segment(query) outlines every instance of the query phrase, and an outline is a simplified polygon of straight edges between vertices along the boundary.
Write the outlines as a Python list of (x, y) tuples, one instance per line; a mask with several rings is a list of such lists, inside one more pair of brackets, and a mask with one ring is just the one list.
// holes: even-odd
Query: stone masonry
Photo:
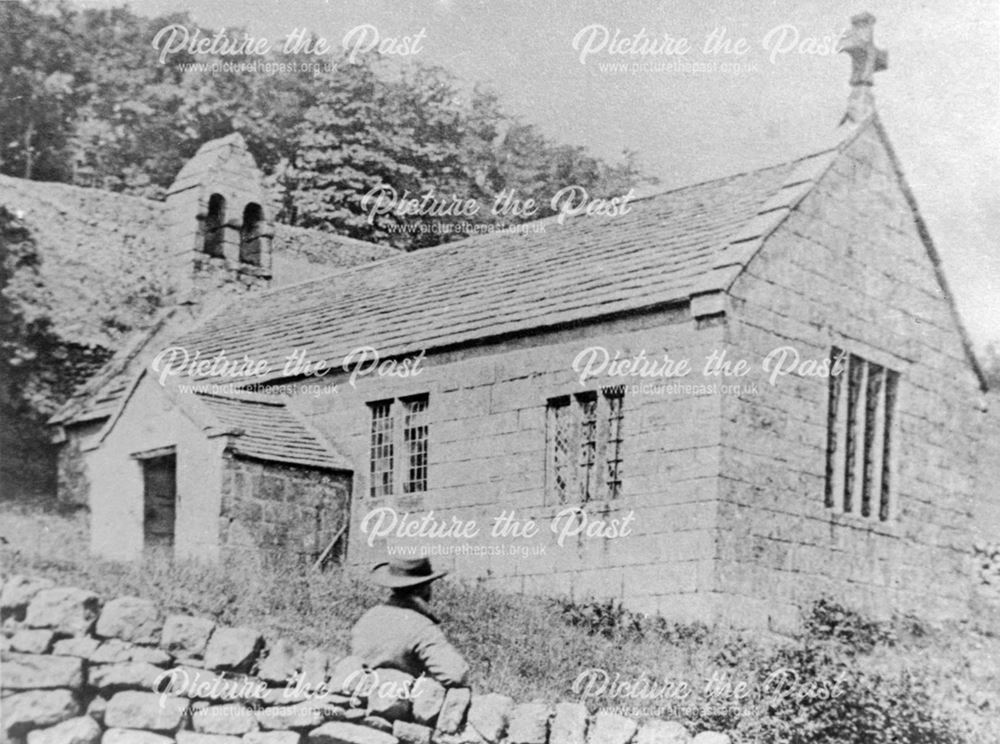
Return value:
[(371, 744), (730, 744), (729, 735), (705, 731), (693, 737), (679, 723), (654, 720), (640, 722), (609, 712), (591, 713), (580, 703), (517, 703), (508, 696), (460, 688), (446, 689), (426, 677), (418, 680), (395, 670), (364, 671), (356, 659), (334, 659), (319, 651), (299, 649), (281, 638), (267, 644), (256, 629), (220, 627), (211, 620), (180, 615), (164, 616), (152, 601), (126, 596), (104, 602), (91, 592), (21, 576), (11, 576), (3, 586), (0, 604), (3, 620), (2, 740), (21, 744)]
[(224, 552), (235, 553), (248, 550), (259, 555), (265, 561), (287, 562), (291, 558), (303, 562), (315, 562), (345, 526), (348, 518), (350, 491), (350, 478), (336, 473), (288, 466), (232, 456), (227, 453), (224, 457), (221, 513), (219, 536)]

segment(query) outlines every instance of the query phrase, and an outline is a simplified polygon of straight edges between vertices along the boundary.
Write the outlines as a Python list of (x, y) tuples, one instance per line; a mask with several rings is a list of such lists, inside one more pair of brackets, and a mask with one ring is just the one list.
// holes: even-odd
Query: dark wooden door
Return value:
[(173, 544), (176, 512), (176, 456), (172, 454), (143, 460), (144, 486), (144, 535), (147, 546), (169, 546)]

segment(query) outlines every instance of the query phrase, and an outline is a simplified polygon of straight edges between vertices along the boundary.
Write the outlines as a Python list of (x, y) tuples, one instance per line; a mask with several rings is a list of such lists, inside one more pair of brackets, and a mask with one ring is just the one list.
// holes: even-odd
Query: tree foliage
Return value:
[[(639, 178), (629, 155), (619, 164), (607, 164), (578, 147), (553, 143), (531, 126), (504, 113), (496, 94), (480, 87), (469, 88), (446, 70), (417, 62), (395, 67), (374, 54), (355, 59), (325, 57), (322, 70), (249, 71), (222, 65), (210, 70), (193, 66), (218, 62), (217, 58), (180, 51), (161, 62), (152, 41), (158, 31), (171, 23), (197, 29), (184, 12), (144, 19), (125, 7), (74, 9), (58, 0), (4, 3), (0, 17), (7, 32), (0, 40), (0, 134), (0, 172), (20, 177), (63, 181), (155, 198), (162, 197), (173, 176), (203, 142), (239, 130), (273, 185), (283, 206), (279, 220), (413, 249), (465, 235), (467, 224), (519, 222), (519, 217), (492, 214), (492, 203), (503, 190), (546, 203), (560, 187), (580, 184), (594, 197), (622, 193)], [(385, 214), (372, 221), (361, 203), (365, 193), (382, 186), (413, 198), (428, 195), (450, 203), (472, 199), (480, 206), (475, 217)], [(263, 60), (231, 54), (224, 61), (235, 65)], [(266, 62), (290, 61), (276, 52)]]

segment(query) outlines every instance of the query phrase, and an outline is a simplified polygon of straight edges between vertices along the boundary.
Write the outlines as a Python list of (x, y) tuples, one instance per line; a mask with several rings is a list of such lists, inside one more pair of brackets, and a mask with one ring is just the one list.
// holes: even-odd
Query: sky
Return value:
[[(667, 186), (683, 185), (779, 162), (808, 153), (829, 138), (843, 114), (849, 90), (850, 58), (832, 51), (833, 42), (855, 13), (868, 11), (876, 16), (875, 44), (888, 50), (889, 68), (876, 74), (875, 101), (940, 255), (961, 316), (977, 348), (1000, 338), (1000, 2), (984, 0), (861, 0), (857, 2), (692, 0), (611, 2), (599, 0), (251, 0), (131, 0), (132, 10), (148, 16), (187, 8), (199, 24), (213, 28), (238, 27), (279, 47), (292, 29), (306, 27), (340, 52), (346, 35), (359, 43), (375, 39), (403, 65), (412, 58), (446, 67), (469, 84), (483, 81), (498, 91), (507, 111), (534, 124), (557, 141), (582, 145), (598, 156), (614, 160), (625, 150), (637, 151), (640, 166)], [(612, 44), (616, 30), (620, 41), (644, 32), (662, 48), (668, 36), (670, 54), (628, 54)], [(77, 5), (107, 5), (109, 0), (78, 0)], [(704, 63), (708, 68), (693, 72), (690, 63)], [(722, 39), (713, 52), (704, 45)]]

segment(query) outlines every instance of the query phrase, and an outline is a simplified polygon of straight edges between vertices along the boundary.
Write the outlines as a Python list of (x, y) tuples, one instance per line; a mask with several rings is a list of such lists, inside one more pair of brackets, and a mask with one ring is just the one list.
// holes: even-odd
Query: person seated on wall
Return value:
[(369, 669), (390, 668), (405, 672), (415, 677), (426, 676), (436, 680), (446, 687), (464, 686), (468, 683), (469, 665), (460, 653), (447, 639), (430, 607), (432, 583), (446, 575), (447, 571), (433, 571), (429, 558), (395, 559), (375, 565), (371, 573), (372, 581), (391, 590), (387, 601), (366, 611), (352, 628), (351, 653)]

